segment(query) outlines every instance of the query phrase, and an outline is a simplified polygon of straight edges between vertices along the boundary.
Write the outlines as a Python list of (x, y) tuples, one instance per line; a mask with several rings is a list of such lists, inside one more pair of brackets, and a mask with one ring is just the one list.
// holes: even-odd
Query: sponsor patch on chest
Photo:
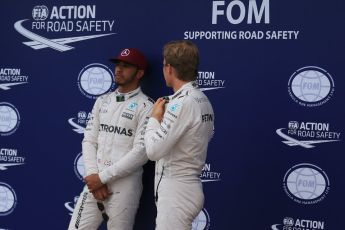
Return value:
[(122, 117), (126, 118), (130, 120), (132, 120), (134, 116), (135, 115), (127, 112), (123, 112), (121, 116)]

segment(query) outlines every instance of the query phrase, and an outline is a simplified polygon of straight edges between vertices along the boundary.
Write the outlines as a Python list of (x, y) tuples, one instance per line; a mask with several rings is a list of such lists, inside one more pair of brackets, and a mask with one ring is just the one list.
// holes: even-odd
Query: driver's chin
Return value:
[(126, 82), (125, 81), (124, 79), (121, 79), (117, 77), (115, 79), (115, 83), (118, 85), (122, 85)]

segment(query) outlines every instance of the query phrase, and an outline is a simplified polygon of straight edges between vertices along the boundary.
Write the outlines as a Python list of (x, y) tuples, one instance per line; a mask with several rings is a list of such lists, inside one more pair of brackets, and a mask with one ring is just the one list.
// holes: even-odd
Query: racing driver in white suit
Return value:
[(167, 86), (173, 88), (174, 94), (171, 96), (158, 99), (154, 105), (152, 113), (146, 128), (145, 139), (146, 150), (149, 159), (156, 162), (155, 185), (155, 192), (157, 209), (156, 230), (188, 230), (192, 229), (192, 223), (203, 207), (204, 197), (200, 175), (206, 159), (208, 143), (213, 133), (214, 115), (212, 107), (208, 99), (203, 92), (200, 91), (195, 84), (199, 59), (199, 54), (197, 46), (189, 41), (184, 40), (180, 41), (173, 41), (166, 44), (163, 50), (163, 72)]
[(114, 92), (100, 96), (96, 101), (92, 111), (92, 116), (86, 127), (82, 144), (82, 149), (86, 175), (85, 179), (86, 185), (81, 193), (76, 205), (68, 229), (89, 230), (96, 230), (100, 225), (103, 219), (107, 221), (107, 228), (113, 230), (129, 230), (133, 228), (134, 222), (142, 191), (142, 167), (148, 160), (145, 150), (144, 141), (145, 128), (153, 105), (152, 100), (142, 93), (139, 84), (147, 64), (145, 57), (139, 50), (133, 48), (123, 49), (117, 57), (110, 60), (116, 64), (115, 71), (115, 81), (118, 87)]

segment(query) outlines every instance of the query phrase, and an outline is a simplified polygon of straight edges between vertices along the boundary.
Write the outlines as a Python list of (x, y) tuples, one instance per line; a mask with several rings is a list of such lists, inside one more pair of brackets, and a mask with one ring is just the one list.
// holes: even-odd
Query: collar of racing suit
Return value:
[(176, 91), (173, 95), (169, 96), (169, 99), (172, 100), (179, 96), (183, 93), (184, 90), (187, 90), (193, 88), (197, 88), (197, 86), (195, 82), (194, 81), (190, 81), (192, 82), (189, 82), (183, 85), (180, 89)]
[(137, 95), (141, 92), (141, 88), (139, 86), (138, 88), (130, 92), (126, 93), (120, 93), (117, 88), (115, 91), (116, 101), (119, 102), (125, 101)]

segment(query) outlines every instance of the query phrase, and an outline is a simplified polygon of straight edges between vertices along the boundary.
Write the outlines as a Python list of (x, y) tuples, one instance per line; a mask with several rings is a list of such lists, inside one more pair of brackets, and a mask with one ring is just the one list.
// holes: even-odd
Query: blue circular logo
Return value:
[(208, 230), (210, 226), (210, 218), (208, 213), (205, 208), (201, 210), (197, 217), (196, 217), (192, 223), (192, 230)]
[(5, 183), (0, 182), (0, 216), (3, 216), (8, 215), (13, 212), (14, 209), (16, 205), (17, 201), (16, 195), (12, 187)]
[(330, 183), (328, 178), (325, 172), (320, 168), (316, 166), (311, 164), (303, 163), (294, 166), (288, 170), (284, 177), (284, 187), (285, 191), (291, 199), (299, 203), (306, 204), (312, 204), (317, 203), (324, 199), (329, 190)]
[(10, 135), (14, 133), (18, 127), (20, 122), (20, 116), (18, 111), (12, 104), (5, 102), (0, 102), (0, 134), (1, 136), (5, 136)]
[(334, 90), (334, 83), (332, 78), (330, 74), (326, 71), (318, 67), (312, 66), (307, 66), (309, 67), (304, 67), (296, 71), (290, 78), (288, 84), (288, 89), (289, 93), (293, 100), (301, 105), (306, 106), (319, 106), (327, 102), (333, 94)]
[(83, 68), (79, 74), (78, 78), (78, 82), (79, 88), (83, 94), (87, 97), (92, 99), (96, 99), (99, 96), (112, 90), (115, 86), (114, 81), (113, 82), (114, 77), (112, 72), (107, 66), (97, 63), (93, 63)]
[(175, 104), (170, 107), (170, 111), (174, 112), (178, 109), (179, 105), (180, 104)]
[(128, 107), (128, 109), (132, 110), (136, 110), (134, 109), (139, 105), (135, 102), (131, 103)]
[(79, 179), (83, 181), (83, 179), (85, 176), (85, 169), (84, 164), (83, 157), (82, 153), (79, 153), (75, 159), (74, 164), (74, 170), (76, 175)]

